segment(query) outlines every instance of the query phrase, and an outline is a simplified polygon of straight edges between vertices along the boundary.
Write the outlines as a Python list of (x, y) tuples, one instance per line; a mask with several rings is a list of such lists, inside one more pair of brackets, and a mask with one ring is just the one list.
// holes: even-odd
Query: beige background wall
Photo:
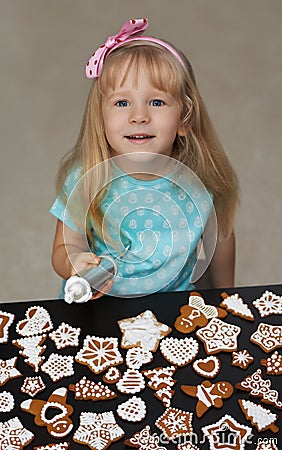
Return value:
[(237, 222), (237, 285), (281, 283), (281, 224), (282, 212), (281, 189), (282, 33), (282, 2), (278, 0), (146, 0), (140, 2), (129, 0), (110, 1), (88, 0), (0, 0), (0, 29), (1, 61), (0, 84), (1, 93), (0, 108), (1, 193), (0, 248), (1, 280), (0, 301), (56, 297), (60, 282), (51, 267), (50, 258), (55, 221), (47, 212), (55, 196), (54, 179), (60, 158), (73, 145), (77, 135), (90, 83), (84, 76), (84, 65), (94, 49), (110, 34), (114, 34), (128, 18), (148, 16), (150, 20), (150, 33), (170, 40), (190, 57), (197, 75), (198, 83), (225, 148), (239, 175), (242, 193), (242, 202)]

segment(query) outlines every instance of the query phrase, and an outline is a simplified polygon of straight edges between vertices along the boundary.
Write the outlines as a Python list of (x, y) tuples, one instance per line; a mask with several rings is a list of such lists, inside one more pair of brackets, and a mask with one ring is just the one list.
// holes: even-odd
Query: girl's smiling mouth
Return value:
[(155, 137), (155, 136), (147, 134), (139, 133), (135, 133), (137, 134), (132, 134), (124, 137), (128, 140), (135, 143), (142, 143), (147, 142)]

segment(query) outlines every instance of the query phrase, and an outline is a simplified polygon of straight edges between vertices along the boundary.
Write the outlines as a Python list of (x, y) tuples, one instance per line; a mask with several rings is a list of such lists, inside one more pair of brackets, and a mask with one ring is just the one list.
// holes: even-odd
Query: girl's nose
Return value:
[(149, 114), (147, 108), (143, 107), (136, 107), (132, 109), (129, 119), (130, 123), (142, 124), (143, 123), (148, 123), (150, 120)]

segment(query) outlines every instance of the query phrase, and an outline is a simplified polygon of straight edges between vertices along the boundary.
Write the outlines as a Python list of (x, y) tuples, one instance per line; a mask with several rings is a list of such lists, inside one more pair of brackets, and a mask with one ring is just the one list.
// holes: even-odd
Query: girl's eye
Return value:
[(157, 99), (155, 99), (150, 102), (151, 106), (162, 106), (164, 105), (164, 101)]
[(129, 102), (126, 100), (122, 100), (118, 101), (114, 104), (117, 104), (115, 105), (121, 107), (125, 107), (129, 105)]

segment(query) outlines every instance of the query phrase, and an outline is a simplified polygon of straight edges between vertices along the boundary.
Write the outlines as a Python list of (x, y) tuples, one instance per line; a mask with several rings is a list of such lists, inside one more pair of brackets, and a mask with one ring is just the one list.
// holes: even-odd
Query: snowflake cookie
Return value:
[(265, 359), (261, 359), (260, 362), (261, 365), (266, 367), (266, 370), (267, 374), (272, 375), (282, 375), (282, 355), (277, 352), (279, 351), (275, 351), (269, 358)]
[(15, 315), (11, 313), (5, 312), (0, 310), (0, 343), (6, 343), (8, 342), (9, 334), (9, 328), (13, 322), (15, 317)]
[(160, 351), (164, 358), (170, 363), (177, 366), (184, 366), (190, 363), (194, 360), (197, 355), (199, 351), (199, 345), (197, 341), (191, 337), (187, 337), (182, 339), (171, 337), (169, 337), (162, 340), (160, 344)]
[(122, 438), (125, 434), (123, 430), (116, 422), (113, 412), (109, 410), (109, 412), (96, 413), (88, 412), (82, 412), (80, 416), (80, 423), (79, 427), (75, 432), (73, 436), (74, 442), (88, 446), (92, 450), (105, 450), (109, 447), (111, 443), (115, 442)]
[(254, 362), (254, 359), (246, 349), (242, 350), (232, 352), (232, 363), (230, 363), (234, 366), (237, 366), (243, 369), (247, 369), (248, 366)]
[(102, 400), (110, 400), (117, 397), (117, 394), (110, 389), (99, 381), (97, 383), (91, 380), (89, 380), (84, 376), (75, 384), (70, 384), (68, 389), (75, 393), (75, 400), (91, 400), (95, 401)]
[(83, 343), (83, 348), (79, 351), (75, 357), (75, 361), (84, 365), (87, 365), (96, 375), (108, 368), (122, 363), (123, 361), (122, 355), (120, 353), (118, 347), (118, 339), (113, 337), (107, 338), (98, 337), (92, 336), (87, 336)]
[(69, 347), (77, 347), (79, 344), (79, 336), (81, 332), (81, 328), (77, 328), (73, 327), (70, 325), (63, 322), (62, 322), (58, 328), (49, 334), (49, 336), (54, 342), (57, 349), (61, 349)]
[[(35, 424), (42, 427), (45, 426), (50, 435), (56, 438), (61, 438), (69, 434), (73, 427), (72, 421), (70, 418), (73, 412), (73, 407), (66, 402), (68, 392), (66, 388), (62, 387), (53, 391), (47, 400), (35, 399), (29, 399), (22, 402), (20, 406), (22, 410), (30, 413), (34, 415), (34, 420)], [(51, 418), (50, 417), (50, 412), (52, 413)]]
[(268, 429), (274, 433), (278, 433), (279, 429), (274, 422), (278, 419), (278, 415), (273, 413), (269, 409), (264, 408), (260, 405), (248, 400), (243, 399), (239, 399), (238, 402), (247, 420), (251, 421), (252, 425), (256, 427), (259, 432), (264, 431)]
[(126, 349), (139, 346), (153, 352), (157, 350), (160, 340), (169, 334), (172, 330), (170, 327), (158, 321), (152, 311), (148, 310), (135, 317), (128, 318), (118, 321), (119, 328), (123, 334), (121, 342), (121, 347)]
[(211, 407), (221, 408), (223, 405), (223, 399), (230, 398), (234, 390), (232, 385), (229, 382), (225, 381), (218, 382), (214, 384), (207, 380), (204, 380), (201, 384), (196, 386), (186, 385), (181, 385), (181, 390), (187, 395), (194, 397), (198, 399), (196, 406), (196, 413), (197, 417), (201, 418), (206, 411)]
[(18, 334), (25, 337), (29, 336), (33, 336), (45, 333), (53, 329), (53, 325), (48, 311), (44, 307), (40, 306), (33, 306), (28, 308), (25, 314), (26, 319), (19, 321), (16, 326), (16, 330)]
[(4, 391), (0, 393), (0, 412), (9, 412), (13, 410), (15, 403), (13, 395), (10, 392)]
[(53, 382), (56, 382), (60, 380), (65, 377), (68, 377), (74, 375), (74, 357), (70, 355), (65, 356), (58, 354), (52, 353), (49, 357), (47, 361), (41, 366), (41, 370), (45, 373), (49, 375)]
[(34, 438), (34, 434), (23, 426), (21, 422), (17, 416), (5, 422), (0, 422), (0, 449), (10, 449), (21, 450), (31, 442)]
[(136, 396), (132, 396), (130, 399), (118, 405), (117, 410), (117, 415), (122, 419), (131, 422), (139, 422), (143, 420), (145, 418), (146, 414), (146, 404), (142, 398)]
[(13, 357), (7, 360), (0, 359), (0, 386), (2, 386), (11, 379), (20, 377), (22, 374), (16, 368), (17, 357)]
[(264, 323), (259, 323), (257, 330), (250, 336), (250, 341), (257, 345), (264, 351), (268, 353), (276, 349), (277, 348), (282, 346), (282, 325), (271, 325)]
[(223, 351), (227, 352), (231, 352), (237, 349), (237, 338), (240, 333), (241, 328), (235, 325), (227, 323), (217, 318), (212, 318), (207, 326), (200, 329), (196, 332), (197, 337), (204, 343), (206, 354), (214, 354)]
[(262, 294), (262, 296), (254, 301), (253, 300), (253, 305), (257, 308), (261, 317), (265, 317), (274, 314), (282, 314), (282, 296), (279, 296), (267, 290)]
[(46, 389), (46, 386), (40, 376), (36, 376), (34, 377), (26, 377), (22, 386), (21, 387), (21, 392), (22, 392), (29, 395), (29, 396), (34, 397), (38, 394)]
[(265, 380), (262, 378), (262, 374), (261, 369), (257, 369), (252, 375), (248, 375), (242, 382), (235, 384), (236, 388), (249, 392), (249, 395), (255, 397), (261, 397), (261, 401), (264, 403), (270, 404), (279, 409), (282, 409), (282, 403), (279, 399), (279, 394), (277, 390), (271, 389), (271, 382), (269, 379)]
[(226, 309), (229, 312), (234, 315), (250, 321), (254, 321), (254, 316), (248, 305), (238, 296), (240, 295), (236, 293), (232, 295), (229, 295), (225, 292), (220, 295), (223, 299), (223, 300), (220, 304), (221, 307)]
[(220, 371), (221, 367), (221, 363), (218, 357), (216, 356), (211, 355), (203, 359), (197, 359), (197, 360), (193, 362), (192, 366), (194, 370), (197, 374), (206, 378), (214, 378)]
[(160, 429), (165, 435), (168, 440), (172, 440), (177, 437), (190, 435), (193, 433), (192, 422), (193, 412), (184, 411), (176, 408), (168, 407), (165, 411), (155, 422), (156, 427)]
[(241, 424), (228, 414), (222, 417), (215, 423), (206, 426), (202, 428), (202, 430), (204, 437), (207, 437), (210, 445), (210, 450), (244, 450), (246, 441), (248, 441), (252, 436), (252, 428)]

